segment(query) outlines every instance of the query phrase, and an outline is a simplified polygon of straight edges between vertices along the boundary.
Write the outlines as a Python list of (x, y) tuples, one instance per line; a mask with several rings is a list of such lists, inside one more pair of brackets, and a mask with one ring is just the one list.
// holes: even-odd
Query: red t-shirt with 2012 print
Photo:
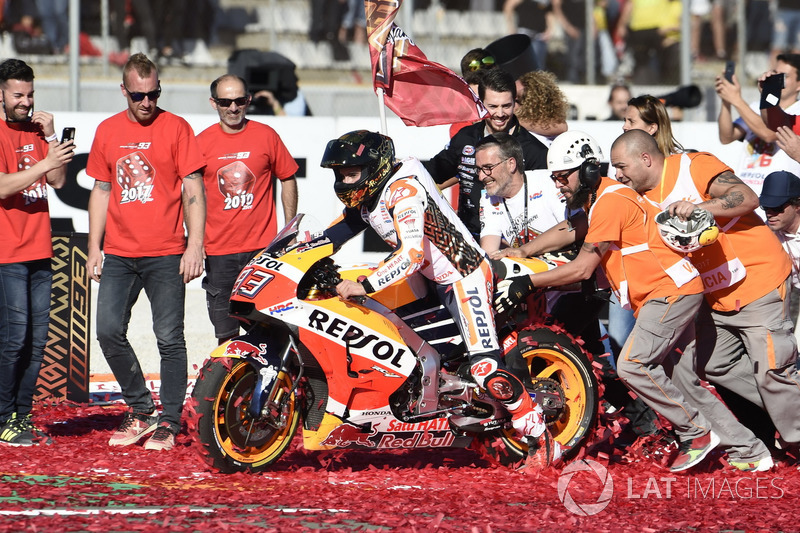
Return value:
[(285, 180), (295, 175), (299, 167), (276, 132), (266, 124), (248, 120), (244, 129), (236, 133), (225, 133), (218, 123), (204, 130), (197, 138), (205, 157), (204, 181), (206, 190), (207, 208), (205, 239), (204, 245), (207, 255), (223, 255), (258, 250), (268, 245), (277, 232), (273, 179)]

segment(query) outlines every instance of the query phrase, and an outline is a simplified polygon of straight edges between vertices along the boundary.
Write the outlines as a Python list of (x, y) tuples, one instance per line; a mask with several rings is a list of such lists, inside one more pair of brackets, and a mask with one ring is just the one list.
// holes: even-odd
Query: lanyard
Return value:
[[(528, 242), (528, 230), (527, 226), (528, 222), (528, 194), (527, 177), (523, 175), (524, 196), (523, 199), (524, 207), (523, 214), (524, 216), (519, 229), (517, 227), (506, 203), (506, 199), (503, 197), (503, 202), (507, 215), (509, 219), (514, 236), (510, 246), (514, 248), (517, 248)], [(523, 232), (524, 242), (519, 242), (521, 232)]]

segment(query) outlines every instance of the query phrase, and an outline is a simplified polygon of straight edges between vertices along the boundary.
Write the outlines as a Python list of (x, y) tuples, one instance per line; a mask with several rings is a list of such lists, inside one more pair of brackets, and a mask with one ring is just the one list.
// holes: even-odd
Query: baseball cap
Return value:
[(786, 171), (779, 171), (768, 174), (763, 183), (762, 191), (759, 198), (760, 204), (763, 208), (773, 208), (778, 207), (784, 204), (792, 198), (800, 197), (800, 178), (794, 174)]

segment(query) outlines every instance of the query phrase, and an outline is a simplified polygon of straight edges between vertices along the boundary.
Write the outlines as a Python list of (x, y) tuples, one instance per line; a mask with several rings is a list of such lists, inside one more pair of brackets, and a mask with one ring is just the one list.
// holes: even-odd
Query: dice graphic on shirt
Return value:
[[(34, 203), (47, 198), (47, 191), (45, 185), (39, 180), (38, 180), (21, 191), (20, 192), (24, 199), (24, 204), (27, 205)], [(39, 161), (30, 155), (22, 155), (18, 161), (18, 171), (28, 170)]]
[(253, 196), (252, 191), (254, 187), (256, 179), (255, 175), (247, 166), (244, 162), (237, 160), (219, 169), (217, 173), (218, 185), (220, 191), (225, 199), (225, 210), (236, 209), (248, 209), (252, 207), (253, 201)]
[(118, 160), (116, 165), (117, 171), (117, 181), (121, 188), (121, 196), (120, 203), (122, 204), (139, 201), (143, 204), (154, 200), (152, 196), (153, 186), (155, 178), (155, 170), (149, 162), (146, 156), (142, 152), (138, 151), (130, 154)]

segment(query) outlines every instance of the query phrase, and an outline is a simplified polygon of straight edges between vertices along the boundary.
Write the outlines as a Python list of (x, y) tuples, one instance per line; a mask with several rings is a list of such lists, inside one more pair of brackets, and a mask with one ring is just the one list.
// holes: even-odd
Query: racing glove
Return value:
[(525, 276), (517, 277), (501, 281), (497, 284), (494, 304), (498, 313), (507, 313), (524, 301), (527, 295), (535, 288), (530, 276)]

